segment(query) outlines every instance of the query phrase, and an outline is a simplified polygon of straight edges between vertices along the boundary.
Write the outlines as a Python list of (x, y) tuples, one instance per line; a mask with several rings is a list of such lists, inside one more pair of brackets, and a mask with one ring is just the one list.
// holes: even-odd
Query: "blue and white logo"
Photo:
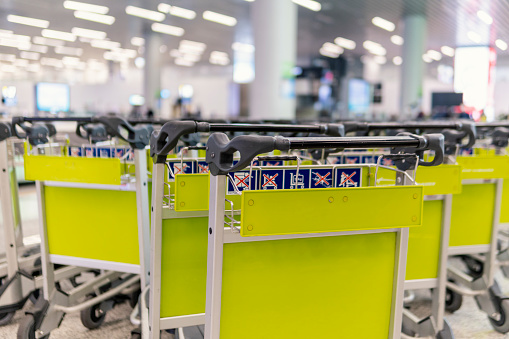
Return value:
[(352, 187), (361, 187), (361, 168), (336, 168), (336, 187), (343, 187), (347, 188)]

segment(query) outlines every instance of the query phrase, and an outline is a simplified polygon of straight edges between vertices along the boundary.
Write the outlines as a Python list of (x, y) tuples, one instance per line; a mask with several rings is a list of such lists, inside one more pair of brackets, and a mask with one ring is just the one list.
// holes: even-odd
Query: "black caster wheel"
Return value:
[[(17, 335), (17, 339), (35, 339), (35, 320), (33, 315), (29, 314), (27, 314), (21, 321), (18, 328)], [(49, 334), (39, 339), (48, 339), (50, 335)]]
[(447, 311), (451, 313), (453, 313), (461, 308), (463, 300), (462, 295), (448, 288), (446, 288), (445, 309)]
[(496, 319), (489, 316), (488, 318), (492, 326), (496, 331), (504, 334), (509, 332), (509, 299), (499, 299), (494, 301), (497, 303), (496, 307), (498, 308), (499, 314)]
[[(80, 312), (80, 318), (83, 325), (84, 326), (89, 329), (96, 329), (100, 327), (104, 321), (107, 313), (100, 308), (101, 303), (85, 309)], [(94, 295), (87, 296), (87, 300), (92, 299)]]
[(3, 326), (9, 324), (13, 318), (15, 314), (15, 312), (7, 312), (3, 313), (0, 313), (0, 326)]
[(480, 261), (468, 256), (464, 256), (463, 258), (462, 256), (463, 261), (466, 265), (468, 270), (469, 275), (470, 275), (475, 279), (476, 279), (482, 276), (484, 268), (484, 263)]
[(437, 334), (436, 339), (454, 339), (454, 336), (451, 328), (447, 320), (445, 318), (444, 320), (444, 325), (442, 330)]

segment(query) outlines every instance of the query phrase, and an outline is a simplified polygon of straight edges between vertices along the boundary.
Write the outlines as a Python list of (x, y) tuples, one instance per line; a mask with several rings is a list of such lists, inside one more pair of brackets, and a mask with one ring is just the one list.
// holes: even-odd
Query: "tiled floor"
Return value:
[[(109, 312), (102, 327), (93, 331), (86, 330), (81, 324), (79, 314), (67, 314), (59, 329), (52, 332), (51, 339), (73, 339), (98, 338), (111, 339), (130, 338), (130, 332), (134, 327), (129, 320), (131, 309), (128, 304), (122, 304)], [(447, 318), (452, 326), (456, 339), (500, 339), (505, 338), (509, 339), (509, 335), (504, 335), (494, 332), (485, 314), (478, 309), (473, 298), (465, 297), (463, 307), (454, 314), (447, 314)], [(38, 235), (37, 204), (34, 185), (20, 187), (20, 196), (24, 234), (33, 240)], [(7, 326), (0, 328), (0, 339), (16, 338), (17, 324), (23, 316), (23, 312), (18, 312), (12, 323)], [(430, 296), (428, 292), (419, 292), (417, 300), (412, 307), (418, 314), (427, 314), (430, 303)], [(499, 274), (497, 278), (504, 292), (509, 295), (509, 281)], [(0, 242), (0, 253), (3, 252), (3, 243)], [(2, 237), (2, 231), (0, 226), (0, 237)], [(32, 305), (28, 303), (27, 307)]]

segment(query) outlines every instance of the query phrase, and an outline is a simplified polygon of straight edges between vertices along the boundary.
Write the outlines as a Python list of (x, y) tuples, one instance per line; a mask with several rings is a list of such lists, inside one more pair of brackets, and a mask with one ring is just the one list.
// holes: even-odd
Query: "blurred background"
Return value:
[(504, 119), (509, 113), (509, 4), (503, 0), (484, 1), (476, 0), (277, 0), (144, 0), (95, 0), (91, 3), (57, 0), (0, 0), (0, 84), (2, 97), (0, 114), (7, 117), (14, 115), (70, 115), (78, 116), (116, 113), (127, 117), (165, 119), (189, 117), (207, 119), (390, 120), (468, 118), (479, 120)]

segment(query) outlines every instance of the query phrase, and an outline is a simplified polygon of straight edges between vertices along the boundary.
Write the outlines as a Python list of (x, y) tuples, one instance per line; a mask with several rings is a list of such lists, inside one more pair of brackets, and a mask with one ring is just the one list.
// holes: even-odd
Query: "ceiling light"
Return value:
[(238, 42), (234, 42), (232, 45), (232, 49), (235, 51), (243, 53), (252, 53), (255, 51), (255, 47), (254, 45)]
[(153, 31), (165, 34), (176, 36), (182, 36), (185, 32), (183, 28), (159, 23), (153, 23), (151, 27)]
[(53, 58), (41, 58), (40, 63), (45, 66), (52, 66), (57, 68), (61, 68), (63, 67), (63, 63), (62, 60), (57, 59)]
[(128, 61), (129, 57), (126, 55), (122, 53), (119, 53), (115, 51), (106, 51), (103, 55), (104, 59), (109, 60), (120, 62), (123, 62)]
[(0, 34), (4, 34), (11, 35), (13, 34), (13, 31), (9, 30), (0, 29)]
[(51, 39), (36, 36), (32, 38), (32, 40), (34, 44), (52, 46), (61, 46), (65, 44), (64, 42), (59, 40)]
[(31, 43), (30, 42), (14, 40), (15, 39), (4, 38), (0, 38), (0, 46), (11, 47), (17, 48), (19, 49), (26, 50), (30, 48), (31, 47)]
[(385, 56), (387, 52), (386, 53), (386, 49), (380, 44), (369, 40), (367, 40), (363, 42), (363, 47), (371, 53), (380, 56)]
[(388, 31), (391, 32), (395, 30), (395, 25), (394, 23), (382, 18), (378, 17), (374, 17), (372, 20), (372, 23), (376, 26)]
[(72, 10), (90, 12), (100, 14), (107, 14), (109, 10), (109, 8), (105, 6), (95, 5), (81, 2), (73, 1), (64, 1), (63, 6), (65, 7), (64, 8)]
[(212, 51), (210, 55), (211, 58), (218, 58), (229, 59), (229, 57), (227, 53), (218, 51)]
[(171, 6), (169, 13), (170, 14), (173, 16), (175, 16), (183, 18), (190, 20), (194, 19), (196, 16), (196, 12), (191, 10), (175, 6)]
[(374, 62), (380, 65), (382, 65), (386, 63), (387, 61), (386, 57), (382, 56), (375, 56), (373, 59)]
[(20, 42), (30, 42), (30, 37), (25, 35), (10, 34), (4, 33), (0, 33), (0, 38), (3, 38), (13, 40)]
[(63, 61), (64, 65), (75, 65), (80, 63), (82, 61), (79, 58), (75, 57), (66, 56), (62, 58), (62, 63)]
[(392, 59), (392, 60), (394, 64), (395, 65), (399, 66), (400, 65), (404, 62), (403, 61), (402, 57), (398, 56), (397, 56)]
[(47, 29), (43, 29), (41, 33), (42, 36), (48, 38), (62, 40), (73, 42), (76, 40), (76, 36), (74, 34), (67, 32), (52, 30)]
[(185, 59), (185, 60), (193, 62), (197, 62), (201, 59), (201, 55), (191, 54), (183, 54), (181, 58)]
[(339, 53), (335, 53), (325, 49), (321, 48), (319, 51), (319, 53), (323, 56), (324, 56), (332, 58), (338, 58), (340, 54)]
[(36, 63), (32, 63), (27, 66), (26, 70), (30, 72), (39, 72), (40, 70), (40, 65)]
[(7, 17), (7, 21), (14, 23), (43, 28), (47, 28), (49, 25), (49, 21), (45, 20), (37, 19), (26, 17), (14, 15), (8, 15)]
[(14, 62), (16, 60), (16, 56), (12, 54), (0, 54), (0, 59), (1, 61), (5, 61)]
[(33, 52), (22, 51), (21, 53), (20, 51), (20, 57), (24, 59), (33, 60), (39, 60), (40, 56), (40, 54), (39, 53)]
[(426, 54), (425, 53), (422, 57), (423, 61), (427, 63), (430, 63), (434, 60)]
[(334, 41), (337, 45), (342, 47), (346, 49), (352, 50), (356, 48), (356, 44), (355, 41), (340, 37), (337, 37)]
[(13, 65), (21, 67), (25, 67), (29, 64), (29, 60), (21, 59), (16, 59), (13, 63)]
[(91, 45), (91, 46), (95, 48), (108, 49), (113, 49), (120, 48), (121, 44), (118, 42), (111, 41), (107, 40), (92, 40)]
[(99, 14), (90, 12), (82, 11), (75, 11), (74, 14), (75, 17), (81, 19), (100, 23), (104, 24), (111, 25), (115, 22), (115, 18), (112, 16)]
[(158, 11), (162, 12), (163, 13), (169, 13), (170, 10), (172, 6), (168, 4), (162, 3), (161, 2), (158, 6)]
[(193, 51), (193, 50), (201, 53), (206, 49), (206, 45), (205, 43), (187, 40), (182, 40), (179, 44), (179, 50), (188, 50)]
[(477, 13), (477, 15), (482, 21), (488, 25), (491, 25), (493, 22), (493, 18), (486, 12), (482, 10), (479, 10)]
[(442, 46), (441, 48), (441, 52), (445, 55), (450, 57), (454, 57), (455, 52), (454, 48), (448, 47), (450, 46)]
[(81, 48), (70, 47), (62, 46), (58, 46), (54, 48), (55, 53), (59, 54), (63, 54), (77, 56), (81, 56), (83, 53), (83, 49)]
[(440, 52), (433, 50), (428, 50), (426, 54), (432, 59), (436, 61), (440, 61), (442, 58), (442, 54)]
[(203, 14), (203, 19), (221, 24), (229, 26), (234, 26), (237, 24), (237, 20), (233, 17), (225, 15), (210, 11), (205, 11)]
[(504, 51), (507, 50), (508, 46), (508, 44), (504, 41), (500, 39), (498, 39), (495, 41), (495, 45), (500, 49)]
[(342, 54), (344, 51), (345, 50), (341, 47), (335, 44), (328, 42), (327, 42), (322, 45), (322, 49), (338, 55)]
[(176, 60), (175, 58), (175, 64), (181, 66), (192, 67), (194, 64), (194, 62), (181, 58), (177, 58)]
[(137, 55), (137, 51), (132, 49), (125, 49), (120, 48), (116, 49), (112, 52), (126, 56), (128, 58), (135, 58)]
[(71, 29), (72, 34), (73, 34), (77, 36), (82, 37), (93, 39), (105, 39), (107, 34), (106, 33), (106, 32), (88, 29), (78, 28), (79, 27), (75, 27)]
[(230, 59), (227, 53), (218, 51), (212, 51), (210, 55), (209, 61), (211, 64), (220, 65), (224, 66), (229, 64), (230, 63)]
[(47, 53), (48, 49), (48, 46), (36, 45), (32, 44), (28, 50), (27, 48), (27, 51), (41, 53)]
[(390, 37), (392, 43), (396, 45), (403, 45), (404, 43), (404, 39), (400, 36), (396, 35), (392, 35), (391, 38)]
[(309, 9), (316, 12), (321, 10), (321, 5), (319, 2), (311, 0), (292, 0), (294, 3), (301, 6)]
[(131, 44), (135, 46), (143, 46), (145, 44), (145, 40), (142, 38), (138, 37), (134, 37), (132, 38), (131, 39)]
[(127, 14), (159, 22), (163, 21), (166, 18), (164, 14), (162, 13), (138, 7), (132, 6), (127, 6), (125, 10)]
[(137, 57), (134, 61), (135, 66), (140, 69), (144, 67), (145, 65), (145, 59), (141, 57)]
[(174, 50), (171, 50), (169, 54), (171, 57), (178, 58), (182, 56), (182, 53), (178, 50), (176, 49), (172, 49)]
[(470, 31), (467, 33), (467, 37), (472, 41), (476, 43), (480, 43), (482, 38), (481, 37), (479, 34), (472, 31)]

